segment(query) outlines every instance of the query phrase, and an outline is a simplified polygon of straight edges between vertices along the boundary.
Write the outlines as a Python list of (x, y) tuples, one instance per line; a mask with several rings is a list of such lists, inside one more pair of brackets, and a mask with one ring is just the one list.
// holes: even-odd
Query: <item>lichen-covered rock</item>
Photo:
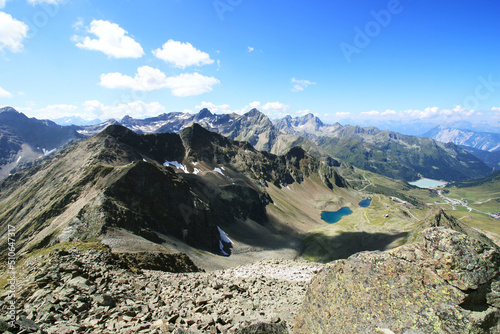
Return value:
[(455, 231), (442, 228), (430, 228), (423, 232), (424, 242), (404, 246), (388, 252), (365, 252), (356, 254), (345, 260), (336, 261), (328, 265), (312, 281), (301, 309), (296, 317), (295, 326), (296, 333), (475, 333), (500, 333), (499, 282), (500, 251), (497, 247), (486, 244)]

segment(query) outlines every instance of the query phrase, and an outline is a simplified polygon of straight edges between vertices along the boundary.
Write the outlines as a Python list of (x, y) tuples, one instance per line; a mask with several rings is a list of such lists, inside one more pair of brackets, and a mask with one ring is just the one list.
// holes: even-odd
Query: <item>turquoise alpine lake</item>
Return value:
[(343, 207), (339, 210), (334, 212), (324, 211), (321, 214), (321, 219), (326, 222), (330, 224), (337, 223), (344, 216), (345, 216), (349, 215), (353, 213), (351, 209), (347, 207)]
[(429, 179), (424, 178), (414, 182), (409, 182), (410, 185), (416, 186), (420, 188), (431, 188), (441, 186), (443, 186), (447, 184), (447, 182), (440, 181)]
[(369, 207), (371, 203), (372, 199), (373, 198), (369, 197), (365, 199), (358, 203), (359, 206), (365, 208), (365, 207)]

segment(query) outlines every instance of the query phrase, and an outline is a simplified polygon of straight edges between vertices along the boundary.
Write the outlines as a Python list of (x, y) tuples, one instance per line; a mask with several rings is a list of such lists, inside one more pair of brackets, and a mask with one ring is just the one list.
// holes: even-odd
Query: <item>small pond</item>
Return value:
[(370, 206), (372, 199), (373, 198), (369, 197), (365, 199), (358, 203), (359, 206), (365, 208)]
[(353, 213), (351, 209), (347, 207), (343, 207), (339, 210), (334, 212), (324, 211), (321, 214), (321, 219), (326, 222), (330, 224), (337, 223), (344, 216), (345, 216), (349, 215)]

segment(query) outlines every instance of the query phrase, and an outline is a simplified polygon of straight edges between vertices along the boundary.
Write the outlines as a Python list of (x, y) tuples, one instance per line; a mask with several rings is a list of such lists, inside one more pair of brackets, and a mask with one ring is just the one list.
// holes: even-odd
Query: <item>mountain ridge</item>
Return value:
[(444, 143), (452, 142), (457, 145), (466, 146), (483, 151), (494, 152), (500, 151), (500, 134), (488, 132), (480, 132), (450, 127), (440, 125), (423, 134), (424, 137), (431, 138)]
[[(97, 135), (62, 150), (46, 161), (11, 176), (0, 183), (1, 230), (14, 223), (19, 227), (18, 246), (21, 252), (27, 252), (65, 241), (97, 241), (112, 245), (122, 239), (110, 236), (130, 234), (130, 238), (146, 238), (137, 244), (142, 247), (163, 247), (153, 245), (171, 236), (193, 247), (216, 253), (230, 254), (230, 247), (221, 236), (219, 229), (244, 224), (248, 221), (262, 229), (268, 229), (269, 237), (277, 244), (287, 241), (274, 231), (268, 220), (267, 206), (274, 201), (266, 191), (271, 185), (277, 189), (304, 182), (314, 175), (325, 194), (335, 189), (349, 187), (349, 183), (342, 178), (335, 169), (317, 160), (298, 147), (281, 156), (258, 151), (249, 144), (231, 140), (195, 124), (179, 133), (138, 134), (120, 125), (111, 125)], [(0, 245), (2, 254), (7, 249), (4, 239)]]

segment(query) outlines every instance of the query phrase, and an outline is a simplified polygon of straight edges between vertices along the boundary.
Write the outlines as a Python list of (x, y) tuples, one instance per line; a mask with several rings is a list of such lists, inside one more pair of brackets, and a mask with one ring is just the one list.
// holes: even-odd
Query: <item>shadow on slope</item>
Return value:
[(325, 263), (340, 259), (344, 259), (356, 253), (364, 251), (373, 251), (378, 250), (383, 251), (394, 247), (387, 247), (399, 239), (403, 239), (408, 233), (404, 232), (392, 234), (386, 233), (350, 232), (342, 232), (334, 236), (328, 236), (321, 233), (308, 233), (305, 238), (307, 246), (302, 256), (309, 260)]

